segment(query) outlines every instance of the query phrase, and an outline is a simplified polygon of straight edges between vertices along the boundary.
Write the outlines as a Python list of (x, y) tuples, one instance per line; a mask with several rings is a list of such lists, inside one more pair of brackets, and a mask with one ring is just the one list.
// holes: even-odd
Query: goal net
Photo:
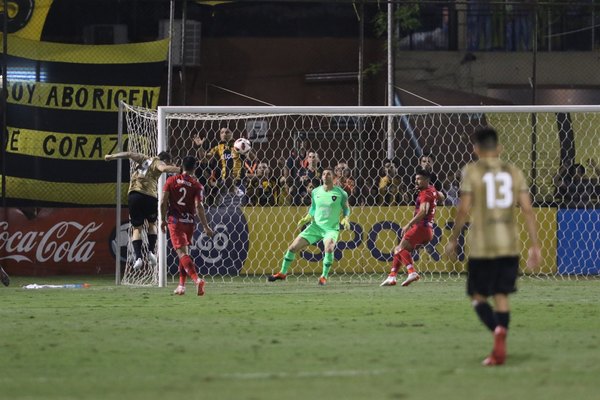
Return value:
[[(252, 280), (278, 272), (285, 250), (301, 230), (296, 223), (307, 213), (312, 188), (319, 185), (320, 173), (325, 167), (334, 171), (336, 184), (347, 191), (352, 209), (350, 230), (340, 231), (330, 281), (380, 281), (389, 271), (393, 249), (398, 242), (402, 227), (413, 216), (415, 195), (414, 174), (420, 162), (429, 161), (436, 178), (436, 184), (447, 197), (437, 208), (433, 241), (413, 254), (416, 267), (424, 279), (437, 280), (451, 279), (465, 273), (464, 236), (460, 239), (458, 260), (450, 261), (441, 255), (453, 222), (460, 183), (459, 170), (474, 158), (470, 137), (477, 127), (489, 125), (497, 129), (503, 148), (502, 158), (515, 164), (525, 172), (534, 202), (544, 263), (531, 276), (566, 278), (597, 277), (600, 269), (598, 232), (600, 228), (598, 209), (600, 168), (600, 106), (483, 106), (479, 107), (159, 107), (157, 112), (126, 106), (129, 146), (148, 146), (143, 149), (152, 152), (151, 141), (157, 145), (156, 152), (168, 148), (177, 162), (187, 155), (197, 156), (202, 161), (196, 175), (205, 187), (205, 210), (216, 236), (211, 239), (203, 235), (199, 224), (190, 251), (201, 275), (218, 280)], [(317, 279), (322, 269), (323, 245), (318, 243), (297, 255), (287, 279)], [(178, 272), (176, 254), (163, 236), (159, 252), (160, 270), (143, 270), (139, 281), (163, 284), (175, 280)], [(244, 137), (252, 142), (252, 152), (239, 160), (227, 151), (218, 153), (223, 128), (230, 130), (233, 139)], [(526, 231), (522, 225), (521, 234), (524, 266), (528, 244)]]
[[(119, 137), (119, 143), (124, 143), (123, 148), (127, 151), (153, 156), (159, 154), (158, 146), (157, 111), (141, 108), (133, 108), (123, 103), (127, 133), (126, 139)], [(146, 220), (141, 231), (143, 266), (138, 268), (133, 268), (136, 261), (132, 240), (133, 227), (127, 222), (128, 237), (126, 250), (119, 261), (124, 261), (125, 266), (121, 280), (117, 275), (117, 281), (122, 284), (132, 285), (151, 286), (159, 285), (161, 280), (158, 265), (151, 263), (148, 256), (149, 252), (148, 241), (148, 223)], [(130, 159), (127, 169), (130, 177), (138, 165)], [(159, 221), (155, 227), (160, 230)], [(127, 197), (119, 199), (126, 201)], [(117, 267), (117, 274), (121, 272)], [(120, 203), (117, 208), (120, 209)]]

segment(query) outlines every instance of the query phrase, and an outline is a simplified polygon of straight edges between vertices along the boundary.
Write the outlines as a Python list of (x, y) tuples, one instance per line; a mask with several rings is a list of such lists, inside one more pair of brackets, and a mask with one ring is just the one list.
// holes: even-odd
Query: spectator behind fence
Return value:
[(293, 204), (293, 200), (295, 193), (295, 188), (294, 179), (291, 175), (289, 169), (286, 167), (282, 167), (280, 175), (277, 182), (278, 189), (277, 192), (277, 205), (282, 206), (288, 206)]
[(430, 179), (430, 184), (434, 185), (437, 192), (443, 192), (442, 184), (439, 181), (434, 171), (433, 173), (434, 158), (432, 154), (428, 153), (424, 153), (419, 160), (419, 167), (429, 172), (431, 176)]
[(252, 151), (250, 151), (244, 161), (243, 166), (245, 170), (244, 173), (244, 179), (247, 181), (253, 178), (255, 175), (259, 162), (257, 158), (256, 153)]
[(308, 189), (307, 187), (309, 182), (314, 179), (319, 180), (321, 175), (319, 154), (311, 150), (307, 155), (307, 159), (308, 163), (305, 168), (300, 169), (296, 178), (296, 196), (294, 200), (294, 205), (304, 205), (306, 196)]
[(290, 170), (287, 165), (287, 162), (285, 158), (286, 157), (280, 156), (277, 160), (275, 168), (272, 171), (272, 176), (276, 178), (280, 177), (282, 175), (284, 167), (289, 172)]
[(450, 172), (448, 175), (446, 180), (443, 185), (443, 189), (445, 194), (446, 194), (446, 198), (443, 205), (452, 206), (456, 206), (459, 200), (460, 182), (460, 174), (455, 172)]
[(219, 131), (219, 143), (206, 152), (205, 147), (206, 137), (202, 137), (198, 135), (193, 138), (194, 144), (197, 149), (197, 156), (201, 162), (205, 157), (216, 172), (216, 177), (220, 182), (230, 176), (233, 178), (235, 183), (241, 191), (245, 190), (242, 184), (243, 179), (246, 171), (243, 165), (247, 155), (241, 155), (233, 147), (234, 142), (233, 135), (230, 129), (226, 127), (222, 127)]
[(339, 185), (345, 190), (348, 195), (349, 205), (355, 205), (357, 201), (359, 191), (357, 187), (356, 182), (352, 175), (352, 170), (346, 166), (343, 170), (341, 179)]
[(305, 189), (300, 196), (300, 201), (298, 205), (309, 206), (311, 203), (311, 199), (312, 191), (317, 187), (321, 184), (320, 183), (319, 179), (315, 178), (316, 179), (312, 179), (306, 184)]
[(286, 161), (286, 166), (289, 168), (291, 176), (297, 177), (299, 170), (307, 165), (307, 155), (309, 151), (309, 144), (308, 140), (299, 138), (297, 142), (297, 147), (291, 150), (289, 156)]
[(357, 186), (358, 190), (358, 194), (357, 205), (362, 206), (373, 206), (378, 205), (379, 197), (379, 191), (378, 187), (381, 177), (375, 178), (369, 177), (365, 179), (359, 178)]
[(277, 192), (278, 188), (276, 179), (272, 178), (270, 167), (265, 163), (259, 163), (258, 168), (257, 166), (255, 177), (249, 181), (247, 195), (248, 201), (248, 205), (271, 206), (276, 205)]
[(320, 159), (318, 153), (314, 151), (310, 151), (307, 155), (307, 162), (306, 166), (301, 168), (298, 173), (299, 180), (303, 184), (309, 180), (314, 179), (318, 179), (321, 174), (320, 169)]
[(334, 168), (334, 175), (333, 179), (334, 185), (339, 186), (341, 186), (341, 180), (343, 176), (343, 172), (345, 168), (348, 168), (348, 164), (344, 161), (340, 161)]
[(218, 197), (218, 193), (216, 172), (212, 169), (208, 160), (204, 157), (204, 153), (201, 149), (197, 149), (197, 159), (199, 160), (198, 165), (194, 172), (195, 176), (203, 187), (204, 192), (203, 196), (204, 200), (203, 202), (205, 206), (215, 206), (215, 197)]
[(567, 201), (566, 205), (570, 208), (587, 208), (591, 206), (591, 202), (594, 190), (592, 180), (587, 176), (585, 167), (581, 164), (575, 164), (571, 166), (569, 174), (571, 178), (569, 184), (567, 184), (566, 193), (566, 197)]
[(408, 199), (406, 198), (407, 192), (402, 183), (402, 180), (398, 174), (397, 167), (392, 163), (384, 165), (384, 173), (385, 175), (380, 178), (378, 186), (379, 192), (379, 198), (378, 203), (379, 205), (394, 206), (403, 205), (408, 203)]
[(569, 208), (587, 208), (593, 206), (593, 201), (595, 197), (597, 189), (597, 181), (593, 178), (586, 176), (586, 168), (581, 164), (577, 163), (570, 166), (562, 165), (553, 179), (555, 187), (555, 198), (559, 205)]

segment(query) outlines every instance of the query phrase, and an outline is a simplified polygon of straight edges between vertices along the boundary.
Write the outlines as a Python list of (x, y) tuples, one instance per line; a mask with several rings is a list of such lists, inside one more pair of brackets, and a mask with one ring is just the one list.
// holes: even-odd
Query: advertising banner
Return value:
[[(115, 208), (16, 209), (7, 207), (0, 222), (0, 263), (10, 273), (17, 275), (96, 274), (114, 273), (116, 246), (120, 246), (124, 262), (127, 250), (128, 232), (128, 211), (122, 210), (122, 225), (115, 230)], [(269, 274), (279, 268), (281, 260), (288, 246), (301, 230), (296, 223), (306, 212), (306, 207), (226, 207), (207, 209), (207, 217), (215, 233), (213, 239), (202, 235), (201, 226), (197, 227), (190, 251), (203, 275), (213, 275)], [(334, 254), (335, 258), (333, 269), (339, 273), (382, 273), (389, 270), (394, 246), (398, 243), (403, 222), (408, 221), (413, 211), (413, 207), (363, 207), (353, 209), (350, 231), (342, 231)], [(457, 261), (452, 262), (443, 257), (443, 249), (453, 223), (454, 208), (440, 207), (437, 214), (433, 240), (418, 252), (413, 253), (418, 270), (432, 272), (462, 272), (465, 268), (464, 237), (459, 240), (461, 253)], [(536, 209), (544, 262), (536, 272), (556, 273), (557, 236), (556, 225), (556, 209)], [(291, 272), (319, 273), (322, 267), (323, 247), (321, 243), (306, 249), (295, 260)], [(559, 252), (562, 273), (575, 273), (573, 267), (567, 271), (565, 265), (593, 265), (597, 260), (597, 254), (584, 254), (561, 244)], [(169, 242), (167, 266), (170, 274), (177, 274), (176, 255)], [(524, 245), (521, 263), (524, 267), (527, 249)], [(522, 242), (527, 243), (526, 232), (522, 229)], [(574, 224), (576, 220), (571, 216), (567, 219)], [(590, 220), (598, 222), (598, 214)]]
[[(0, 222), (0, 263), (9, 274), (32, 276), (71, 274), (91, 275), (115, 273), (116, 236), (114, 208), (54, 208), (32, 209), (5, 208)], [(123, 221), (127, 222), (127, 211), (123, 210), (122, 215)]]
[[(244, 218), (237, 218), (241, 225), (236, 228), (229, 224), (228, 229), (222, 228), (220, 234), (222, 238), (227, 238), (227, 245), (222, 247), (223, 258), (228, 254), (236, 254), (237, 249), (242, 249), (247, 258), (236, 258), (236, 267), (241, 273), (254, 274), (269, 274), (278, 269), (281, 260), (287, 248), (300, 231), (297, 221), (307, 213), (307, 207), (244, 207), (243, 212)], [(334, 271), (358, 273), (381, 273), (389, 270), (394, 248), (398, 242), (403, 224), (411, 219), (415, 207), (355, 207), (351, 214), (351, 231), (341, 231), (335, 254)], [(433, 240), (421, 250), (413, 254), (418, 269), (422, 271), (435, 272), (465, 272), (464, 235), (459, 239), (460, 251), (458, 260), (453, 262), (443, 257), (444, 247), (453, 225), (455, 208), (449, 207), (438, 207), (436, 215)], [(541, 208), (535, 210), (539, 228), (540, 241), (542, 242), (544, 262), (536, 272), (556, 273), (556, 209)], [(323, 247), (321, 243), (316, 246), (310, 246), (296, 258), (291, 271), (302, 271), (306, 273), (320, 273), (322, 267)], [(521, 219), (521, 242), (528, 244), (527, 234)], [(234, 242), (233, 237), (245, 237), (241, 232), (248, 229), (248, 241)], [(528, 249), (523, 245), (521, 264), (524, 267)], [(212, 262), (212, 271), (219, 271), (218, 262)], [(203, 253), (203, 259), (214, 259), (214, 254), (211, 258)], [(231, 231), (237, 232), (232, 236)]]
[(600, 210), (566, 209), (558, 211), (557, 219), (558, 223), (558, 247), (557, 251), (558, 259), (558, 274), (596, 275), (600, 274), (600, 252), (597, 245), (598, 239), (598, 232), (600, 232)]

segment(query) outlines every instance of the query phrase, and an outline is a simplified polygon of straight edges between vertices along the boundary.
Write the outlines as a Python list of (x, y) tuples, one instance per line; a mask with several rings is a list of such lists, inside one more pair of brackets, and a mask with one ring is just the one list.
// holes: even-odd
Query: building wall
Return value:
[[(351, 79), (313, 83), (306, 82), (306, 74), (325, 73), (354, 72), (358, 71), (359, 44), (358, 39), (332, 38), (220, 38), (204, 40), (202, 47), (202, 65), (186, 68), (186, 104), (191, 105), (262, 105), (260, 103), (218, 88), (217, 86), (276, 105), (284, 106), (293, 105), (358, 105), (358, 79)], [(385, 73), (367, 77), (364, 81), (364, 105), (380, 105), (384, 103)], [(382, 41), (366, 40), (364, 47), (364, 67), (383, 60)], [(175, 76), (174, 90), (174, 104), (180, 104), (182, 92)]]
[[(260, 102), (242, 96), (248, 96), (273, 105), (358, 105), (358, 81), (356, 77), (307, 83), (306, 74), (318, 74), (358, 72), (359, 42), (356, 38), (207, 38), (202, 43), (202, 65), (187, 67), (186, 72), (185, 103), (189, 105), (260, 105)], [(528, 90), (533, 72), (534, 59), (532, 53), (506, 52), (479, 52), (475, 53), (432, 51), (407, 51), (397, 50), (395, 65), (395, 85), (424, 93), (433, 88), (449, 90), (441, 96), (446, 104), (455, 104), (452, 91), (458, 91), (462, 102), (474, 104), (500, 104), (481, 100), (477, 96), (494, 97), (504, 102), (517, 104), (530, 103), (531, 95), (515, 93), (514, 89)], [(546, 52), (537, 54), (537, 84), (539, 88), (564, 88), (588, 90), (600, 85), (600, 58), (593, 52)], [(363, 105), (386, 105), (386, 57), (383, 40), (366, 39), (364, 43), (364, 68), (379, 71), (374, 74), (364, 74)], [(572, 95), (550, 96), (538, 95), (538, 102), (544, 104), (575, 104), (595, 98), (586, 96), (578, 100)], [(174, 92), (172, 104), (182, 104), (181, 75), (174, 76)], [(513, 93), (498, 93), (499, 88), (512, 88)], [(475, 96), (465, 99), (467, 93)]]
[[(532, 53), (498, 52), (487, 52), (469, 53), (472, 57), (467, 57), (461, 52), (404, 52), (396, 57), (396, 82), (419, 83), (426, 86), (433, 86), (459, 90), (484, 96), (496, 97), (496, 92), (492, 88), (516, 86), (526, 89), (530, 87), (530, 79), (533, 75), (534, 60)], [(600, 76), (597, 72), (600, 67), (600, 59), (596, 53), (588, 52), (561, 52), (549, 53), (537, 53), (536, 81), (539, 89), (572, 87), (576, 86), (583, 90), (597, 89), (600, 85)], [(553, 99), (538, 98), (539, 102), (547, 104), (566, 104), (573, 103), (572, 96), (560, 96)], [(513, 102), (517, 104), (532, 98), (515, 98)]]

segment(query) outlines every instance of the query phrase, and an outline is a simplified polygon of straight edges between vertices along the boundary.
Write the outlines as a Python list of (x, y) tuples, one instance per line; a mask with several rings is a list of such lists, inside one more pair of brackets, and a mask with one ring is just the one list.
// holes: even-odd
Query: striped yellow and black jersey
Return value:
[(227, 142), (221, 142), (216, 146), (210, 149), (206, 156), (210, 159), (215, 157), (218, 161), (217, 169), (219, 170), (218, 176), (224, 179), (231, 176), (237, 180), (239, 180), (243, 178), (245, 174), (245, 169), (243, 168), (243, 164), (245, 157), (241, 156), (233, 147), (234, 140)]
[(516, 207), (520, 193), (529, 190), (522, 171), (513, 165), (496, 158), (483, 158), (476, 162), (468, 164), (462, 169), (461, 193), (470, 193), (472, 197), (469, 231), (467, 237), (468, 253), (471, 258), (493, 258), (519, 255), (519, 245), (520, 241), (517, 223), (517, 211)]

